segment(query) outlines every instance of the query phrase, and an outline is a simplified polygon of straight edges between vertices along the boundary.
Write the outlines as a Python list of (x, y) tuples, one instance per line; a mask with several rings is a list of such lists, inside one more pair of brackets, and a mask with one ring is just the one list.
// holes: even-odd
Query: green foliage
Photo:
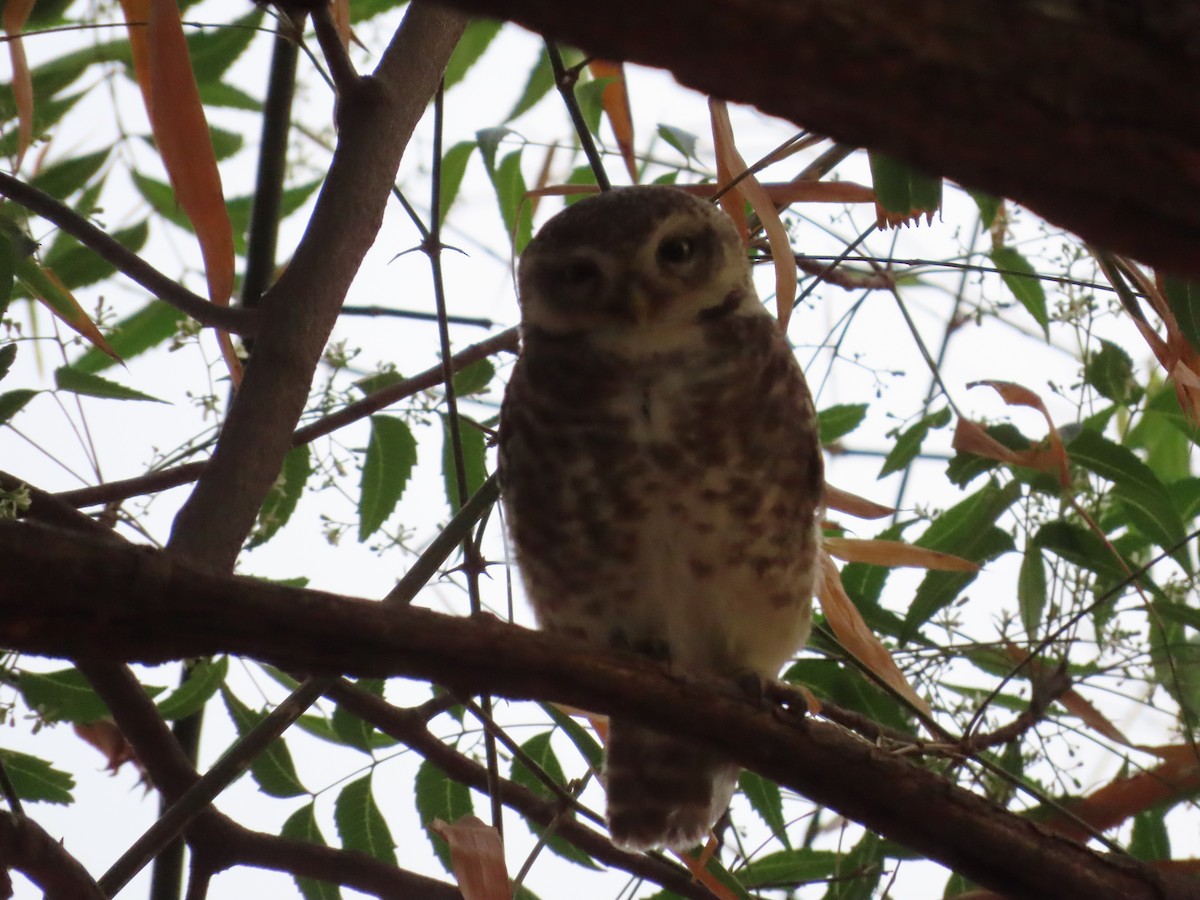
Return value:
[(81, 371), (69, 366), (63, 366), (55, 371), (55, 383), (58, 390), (100, 398), (127, 401), (147, 401), (159, 403), (166, 402), (152, 396), (96, 375)]
[(432, 845), (434, 852), (446, 871), (452, 871), (449, 849), (444, 839), (432, 830), (431, 826), (436, 819), (452, 824), (464, 816), (474, 814), (468, 788), (460, 782), (451, 779), (433, 764), (426, 760), (421, 763), (414, 781), (416, 807), (422, 824)]
[(340, 840), (345, 848), (361, 851), (391, 864), (396, 864), (395, 842), (373, 794), (371, 774), (345, 785), (338, 795), (335, 805), (334, 816)]
[(1049, 337), (1049, 318), (1045, 293), (1036, 271), (1020, 252), (1011, 247), (997, 246), (991, 251), (990, 256), (1005, 284), (1014, 296), (1038, 323), (1047, 337)]
[[(288, 838), (305, 841), (321, 846), (328, 846), (317, 822), (313, 803), (300, 808), (287, 819), (281, 829), (281, 835)], [(336, 900), (341, 897), (340, 889), (331, 883), (303, 877), (296, 877), (295, 881), (304, 900)]]
[(18, 796), (26, 802), (45, 802), (64, 806), (73, 802), (72, 790), (75, 785), (74, 779), (70, 774), (57, 769), (47, 762), (34, 756), (16, 751), (0, 748), (0, 761)]
[[(251, 765), (251, 775), (263, 793), (271, 797), (286, 798), (306, 794), (307, 790), (299, 780), (287, 745), (281, 740), (275, 740), (267, 748)], [(264, 719), (266, 714), (251, 709), (240, 701), (228, 688), (221, 686), (220, 692), (227, 711), (235, 726), (239, 735), (244, 735)]]
[(377, 415), (371, 417), (371, 434), (362, 471), (359, 506), (360, 521), (358, 539), (364, 541), (379, 529), (393, 511), (402, 494), (411, 474), (417, 456), (416, 441), (404, 420), (389, 416)]

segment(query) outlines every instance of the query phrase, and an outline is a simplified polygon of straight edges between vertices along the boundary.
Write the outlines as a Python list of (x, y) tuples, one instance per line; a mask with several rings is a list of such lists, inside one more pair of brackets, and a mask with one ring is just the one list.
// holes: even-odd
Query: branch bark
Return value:
[(881, 0), (849, 4), (836, 0), (709, 0), (614, 0), (587, 14), (561, 0), (448, 0), (473, 13), (509, 19), (543, 34), (568, 41), (595, 55), (667, 68), (684, 84), (716, 96), (747, 103), (844, 142), (882, 150), (923, 169), (1017, 201), (1093, 243), (1180, 274), (1200, 276), (1200, 48), (1200, 6), (1168, 0), (1010, 0)]
[(465, 619), (227, 576), (196, 568), (160, 552), (24, 524), (0, 522), (0, 546), (7, 564), (0, 571), (0, 644), (24, 652), (76, 658), (84, 669), (120, 661), (152, 662), (230, 652), (317, 674), (349, 673), (374, 677), (398, 675), (434, 680), (456, 690), (555, 701), (657, 725), (718, 748), (749, 767), (994, 890), (1025, 897), (1178, 898), (1199, 896), (1195, 885), (1129, 859), (1102, 856), (1030, 820), (1013, 815), (919, 767), (832, 726), (777, 708), (756, 706), (724, 685), (670, 677), (652, 662), (608, 654), (487, 618)]

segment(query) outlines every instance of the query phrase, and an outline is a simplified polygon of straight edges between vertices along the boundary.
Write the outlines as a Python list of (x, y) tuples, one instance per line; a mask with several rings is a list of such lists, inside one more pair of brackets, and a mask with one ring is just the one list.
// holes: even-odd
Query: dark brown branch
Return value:
[[(417, 375), (377, 391), (294, 432), (291, 447), (303, 445), (425, 390), (435, 388), (442, 380), (442, 367), (437, 365)], [(80, 507), (113, 502), (186, 484), (199, 478), (208, 466), (207, 461), (190, 463), (136, 477), (60, 493), (53, 496), (73, 506)], [(509, 328), (463, 350), (452, 357), (452, 368), (455, 373), (472, 364), (502, 351), (517, 352), (517, 328)]]
[[(1030, 820), (1018, 817), (910, 762), (832, 726), (774, 707), (760, 708), (726, 685), (671, 677), (651, 661), (617, 656), (485, 618), (465, 619), (211, 573), (150, 549), (128, 548), (27, 524), (0, 523), (0, 544), (7, 564), (0, 569), (0, 644), (25, 652), (76, 658), (90, 678), (98, 660), (161, 661), (230, 651), (316, 674), (350, 673), (374, 677), (401, 675), (432, 680), (458, 690), (555, 701), (656, 725), (712, 746), (758, 772), (990, 888), (1024, 897), (1157, 898), (1192, 896), (1171, 876), (1132, 860), (1102, 856)], [(138, 747), (141, 740), (114, 709), (123, 732)]]
[(188, 290), (147, 263), (140, 257), (58, 200), (6, 173), (0, 171), (0, 194), (59, 227), (156, 297), (188, 315), (203, 325), (218, 328), (241, 335), (253, 334), (257, 324), (254, 314), (246, 310), (215, 305)]
[(1200, 6), (1168, 0), (1121, 2), (1014, 0), (879, 0), (865, 4), (830, 0), (706, 0), (615, 0), (588, 16), (562, 0), (450, 0), (454, 5), (480, 15), (511, 19), (541, 34), (567, 41), (600, 58), (627, 60), (670, 69), (682, 83), (717, 96), (747, 103), (843, 142), (883, 150), (927, 171), (1015, 200), (1089, 241), (1180, 274), (1200, 276), (1200, 129)]
[(292, 443), (292, 431), (303, 410), (315, 370), (347, 292), (377, 234), (404, 148), (440, 81), (441, 74), (467, 19), (434, 6), (412, 4), (373, 75), (360, 80), (338, 99), (339, 142), (308, 227), (283, 275), (262, 297), (254, 353), (204, 475), (176, 517), (168, 546), (174, 552), (220, 570), (230, 570)]
[[(60, 842), (48, 834), (32, 819), (0, 811), (0, 877), (7, 884), (7, 871), (14, 869), (20, 871), (43, 891), (46, 897), (79, 900), (102, 900), (106, 897), (82, 865), (68, 853)], [(11, 884), (3, 895), (11, 897)]]

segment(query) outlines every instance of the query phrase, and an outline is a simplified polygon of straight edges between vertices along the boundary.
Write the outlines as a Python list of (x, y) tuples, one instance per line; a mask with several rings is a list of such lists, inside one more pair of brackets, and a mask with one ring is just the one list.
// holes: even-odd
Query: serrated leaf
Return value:
[(29, 294), (41, 302), (69, 327), (104, 352), (112, 353), (111, 349), (95, 324), (51, 269), (39, 265), (33, 257), (23, 257), (15, 261), (15, 276)]
[(856, 429), (862, 422), (868, 410), (868, 404), (840, 404), (829, 407), (818, 412), (819, 431), (821, 443), (827, 446)]
[[(45, 255), (45, 263), (48, 268), (52, 268), (62, 285), (70, 291), (95, 284), (113, 275), (117, 270), (116, 266), (93, 251), (79, 244), (74, 238), (67, 237), (63, 240), (56, 240), (52, 250)], [(144, 220), (134, 225), (114, 232), (110, 236), (118, 243), (133, 252), (139, 252), (149, 236), (148, 223)]]
[[(505, 117), (504, 122), (513, 120), (531, 108), (555, 87), (553, 69), (544, 48), (540, 53), (537, 61), (530, 71), (521, 94), (514, 106)], [(569, 69), (577, 65), (583, 60), (583, 56), (579, 51), (566, 47), (559, 47), (565, 67)]]
[(1141, 811), (1134, 815), (1129, 851), (1132, 857), (1144, 861), (1171, 859), (1170, 841), (1165, 822), (1166, 806), (1161, 806)]
[[(543, 732), (521, 744), (521, 749), (541, 771), (559, 785), (565, 786), (566, 778), (551, 745), (552, 732)], [(600, 869), (585, 852), (553, 833), (546, 835), (546, 829), (528, 820), (528, 827), (538, 836), (546, 836), (546, 845), (552, 852), (579, 865), (596, 870)], [(545, 798), (555, 798), (556, 794), (547, 787), (537, 775), (514, 757), (512, 767), (511, 777), (514, 782)]]
[[(1008, 533), (995, 527), (995, 523), (1021, 495), (1021, 486), (1015, 482), (1010, 482), (1002, 487), (991, 483), (939, 515), (921, 537), (915, 542), (917, 546), (952, 554), (977, 563), (983, 563), (1013, 548), (1013, 541)], [(950, 603), (977, 577), (977, 573), (929, 572), (923, 579), (905, 616), (905, 636), (911, 636), (916, 628)]]
[(801, 659), (786, 670), (783, 680), (805, 686), (819, 698), (862, 713), (880, 723), (905, 732), (911, 732), (910, 714), (906, 708), (855, 669), (844, 666), (834, 658), (824, 659)]
[(1185, 539), (1187, 533), (1183, 520), (1165, 486), (1150, 467), (1144, 463), (1129, 449), (1111, 441), (1094, 431), (1083, 429), (1078, 432), (1067, 445), (1068, 454), (1073, 462), (1114, 483), (1111, 496), (1120, 503), (1132, 524), (1148, 538), (1163, 549), (1172, 549), (1172, 555), (1186, 571), (1191, 571), (1192, 564)]
[(1001, 278), (1014, 296), (1037, 321), (1048, 339), (1049, 333), (1049, 321), (1046, 302), (1045, 292), (1034, 268), (1018, 251), (1010, 247), (995, 247), (988, 253), (993, 263), (1000, 272)]
[[(357, 715), (347, 710), (340, 705), (335, 709), (330, 721), (332, 733), (345, 744), (369, 754), (375, 745), (373, 739), (375, 728)], [(377, 696), (383, 696), (383, 681), (376, 679), (357, 679), (356, 686)]]
[(362, 542), (379, 529), (394, 510), (408, 482), (417, 458), (416, 442), (409, 427), (403, 420), (391, 416), (375, 415), (371, 417), (371, 432), (360, 484), (358, 541)]
[(0, 425), (5, 424), (31, 400), (40, 391), (29, 389), (18, 389), (0, 394)]
[(1090, 530), (1068, 522), (1057, 520), (1042, 525), (1033, 539), (1037, 545), (1056, 554), (1068, 562), (1111, 580), (1119, 580), (1125, 577), (1125, 570), (1100, 537)]
[(93, 153), (60, 161), (43, 169), (29, 181), (32, 186), (60, 200), (64, 200), (82, 188), (97, 174), (108, 158), (111, 147)]
[(101, 377), (80, 371), (66, 365), (54, 371), (57, 389), (83, 395), (101, 398), (130, 401), (145, 401), (161, 403), (166, 402), (157, 398)]
[(984, 230), (990, 229), (994, 224), (1002, 202), (1001, 198), (979, 191), (969, 190), (968, 193), (978, 208), (980, 215), (980, 224)]
[[(282, 738), (277, 738), (269, 744), (265, 751), (252, 763), (250, 772), (261, 791), (271, 797), (284, 798), (309, 793), (299, 780), (289, 751)], [(221, 694), (229, 714), (239, 735), (243, 735), (265, 718), (265, 714), (251, 709), (244, 704), (227, 688), (222, 685)]]
[(833, 879), (825, 895), (825, 900), (872, 900), (883, 874), (884, 842), (876, 833), (867, 831), (850, 852), (841, 854), (837, 866), (840, 877)]
[(593, 134), (599, 134), (601, 118), (604, 109), (603, 102), (604, 93), (613, 80), (609, 77), (602, 77), (576, 83), (574, 92), (580, 111), (589, 131)]
[(470, 158), (476, 147), (476, 142), (465, 141), (454, 145), (443, 156), (441, 164), (440, 220), (444, 223), (449, 210), (457, 196)]
[(926, 415), (897, 436), (895, 444), (885, 459), (877, 478), (882, 478), (890, 474), (907, 468), (920, 452), (922, 444), (931, 429), (944, 427), (950, 422), (950, 409), (946, 407), (936, 412)]
[(424, 760), (419, 767), (414, 783), (416, 807), (422, 824), (439, 860), (447, 872), (453, 872), (448, 847), (444, 839), (429, 827), (436, 818), (451, 823), (466, 815), (473, 814), (469, 790), (466, 786), (452, 780), (428, 760)]
[[(314, 804), (310, 803), (296, 810), (285, 822), (281, 830), (281, 837), (307, 842), (323, 847), (328, 845), (316, 821)], [(295, 881), (304, 900), (338, 900), (341, 896), (339, 885), (312, 878), (296, 876)]]
[(156, 704), (159, 714), (165, 719), (170, 721), (188, 717), (202, 709), (207, 702), (223, 685), (228, 673), (228, 659), (224, 655), (214, 660), (202, 660), (194, 664), (189, 671), (187, 679), (171, 693)]
[(48, 673), (23, 672), (19, 675), (17, 686), (26, 705), (37, 712), (45, 721), (62, 721), (85, 724), (105, 718), (110, 714), (107, 705), (94, 691), (85, 677), (75, 667)]
[(444, 86), (447, 90), (462, 80), (470, 69), (483, 54), (498, 34), (503, 22), (491, 19), (474, 19), (467, 26), (455, 47), (446, 66), (444, 74)]
[(25, 801), (38, 802), (47, 802), (66, 806), (74, 801), (71, 791), (75, 785), (72, 775), (54, 768), (47, 762), (37, 757), (16, 751), (0, 748), (0, 760), (19, 797)]
[[(179, 324), (186, 318), (185, 314), (166, 303), (158, 300), (152, 300), (146, 306), (112, 326), (108, 334), (109, 345), (123, 360), (127, 361), (167, 341), (177, 333)], [(90, 374), (94, 374), (116, 364), (111, 357), (93, 348), (86, 351), (70, 365), (74, 370)]]
[(8, 373), (17, 355), (17, 346), (15, 342), (11, 342), (0, 347), (0, 380), (2, 380)]
[(698, 138), (695, 134), (674, 126), (659, 123), (657, 127), (657, 133), (664, 141), (687, 159), (698, 161), (696, 154)]
[(541, 708), (563, 731), (592, 769), (599, 772), (602, 765), (603, 751), (600, 745), (592, 735), (573, 717), (554, 704), (548, 703), (539, 703)]
[[(785, 846), (790, 847), (782, 806), (782, 794), (777, 784), (749, 770), (744, 770), (740, 773), (738, 787), (755, 811), (771, 831), (772, 835), (783, 842)], [(748, 881), (746, 886), (753, 886)]]
[(1169, 307), (1183, 335), (1193, 351), (1200, 351), (1200, 281), (1185, 279), (1173, 276), (1163, 276), (1162, 281), (1163, 290)]
[(877, 206), (877, 218), (882, 225), (905, 223), (924, 215), (930, 220), (941, 204), (942, 180), (919, 172), (901, 161), (876, 151), (869, 151), (869, 160)]
[[(460, 432), (468, 498), (475, 493), (486, 478), (485, 457), (486, 453), (485, 440), (482, 432), (460, 416)], [(446, 495), (452, 509), (457, 512), (464, 501), (460, 496), (451, 430), (452, 424), (448, 415), (442, 413), (443, 433), (443, 443), (442, 466)]]
[(247, 549), (252, 549), (265, 543), (285, 525), (293, 513), (303, 493), (305, 485), (312, 472), (311, 453), (308, 444), (292, 448), (286, 455), (278, 477), (261, 505), (254, 530), (247, 543)]
[(519, 255), (532, 237), (531, 207), (526, 198), (526, 186), (520, 166), (523, 148), (510, 152), (493, 165), (495, 148), (490, 155), (486, 150), (482, 138), (479, 145), (484, 154), (485, 165), (494, 188), (507, 236), (512, 243), (514, 254)]
[(210, 128), (210, 134), (212, 139), (214, 155), (219, 162), (236, 155), (243, 147), (245, 143), (244, 137), (239, 133), (216, 128)]
[(1085, 382), (1106, 398), (1118, 403), (1127, 404), (1139, 398), (1142, 392), (1133, 375), (1133, 365), (1129, 356), (1121, 347), (1102, 339), (1100, 350), (1088, 354), (1085, 364)]
[(202, 82), (198, 86), (200, 96), (204, 105), (210, 107), (222, 107), (242, 110), (252, 112), (261, 112), (263, 108), (262, 103), (241, 89), (224, 82)]
[(836, 875), (843, 860), (838, 852), (804, 848), (776, 852), (752, 859), (739, 873), (739, 879), (745, 887), (762, 889), (791, 887), (829, 879)]
[(1039, 633), (1047, 597), (1047, 587), (1044, 560), (1040, 551), (1035, 545), (1028, 545), (1024, 553), (1018, 579), (1017, 593), (1021, 618), (1027, 635), (1034, 637)]
[(257, 7), (250, 12), (231, 23), (206, 30), (192, 31), (187, 37), (187, 49), (197, 82), (217, 82), (225, 72), (245, 51), (258, 33), (258, 28), (262, 21), (263, 11)]
[[(49, 130), (61, 120), (78, 102), (84, 95), (83, 91), (66, 97), (38, 103), (34, 109), (32, 133), (36, 136)], [(19, 130), (15, 125), (6, 129), (0, 139), (0, 157), (12, 157), (16, 155), (19, 143)]]
[(360, 851), (391, 864), (396, 865), (395, 844), (386, 822), (373, 796), (371, 774), (346, 785), (339, 794), (335, 803), (334, 818), (342, 845), (346, 848)]
[(453, 385), (456, 396), (460, 397), (467, 396), (481, 392), (487, 388), (495, 374), (495, 368), (489, 359), (484, 358), (473, 363), (460, 371), (453, 376)]

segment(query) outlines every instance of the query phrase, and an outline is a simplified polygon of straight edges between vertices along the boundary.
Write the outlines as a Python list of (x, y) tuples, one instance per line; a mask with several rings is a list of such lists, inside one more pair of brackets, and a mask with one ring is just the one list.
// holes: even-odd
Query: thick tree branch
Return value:
[(217, 569), (229, 571), (291, 444), (292, 431), (304, 407), (314, 373), (344, 297), (378, 231), (403, 150), (440, 80), (442, 71), (466, 21), (463, 16), (428, 5), (413, 4), (372, 76), (362, 79), (338, 101), (339, 140), (334, 157), (305, 234), (281, 278), (263, 296), (258, 312), (261, 317), (252, 359), (232, 405), (209, 466), (174, 522), (170, 550)]
[(561, 0), (449, 0), (470, 12), (511, 20), (604, 57), (669, 68), (682, 83), (720, 97), (745, 102), (841, 141), (882, 150), (931, 172), (1014, 199), (1091, 242), (1181, 274), (1200, 275), (1200, 68), (1200, 6), (1168, 0), (1009, 0), (877, 0), (866, 4), (835, 0), (707, 0), (615, 0), (587, 14)]
[[(0, 811), (0, 869), (5, 873), (14, 869), (22, 872), (49, 897), (85, 900), (103, 900), (107, 895), (101, 891), (83, 866), (69, 854), (60, 842), (48, 834), (34, 820)], [(7, 874), (2, 874), (0, 888), (8, 881)], [(8, 884), (3, 896), (11, 896), (11, 884)]]
[(0, 571), (0, 644), (25, 652), (96, 661), (132, 660), (154, 662), (227, 651), (318, 674), (399, 675), (429, 679), (459, 690), (556, 701), (659, 725), (717, 748), (757, 771), (993, 889), (1024, 897), (1155, 898), (1196, 897), (1195, 888), (1132, 860), (1101, 856), (1027, 819), (1015, 816), (913, 764), (832, 726), (776, 708), (759, 708), (724, 686), (671, 677), (652, 662), (615, 656), (485, 618), (465, 619), (214, 574), (160, 553), (18, 523), (0, 523), (0, 544), (7, 563)]

